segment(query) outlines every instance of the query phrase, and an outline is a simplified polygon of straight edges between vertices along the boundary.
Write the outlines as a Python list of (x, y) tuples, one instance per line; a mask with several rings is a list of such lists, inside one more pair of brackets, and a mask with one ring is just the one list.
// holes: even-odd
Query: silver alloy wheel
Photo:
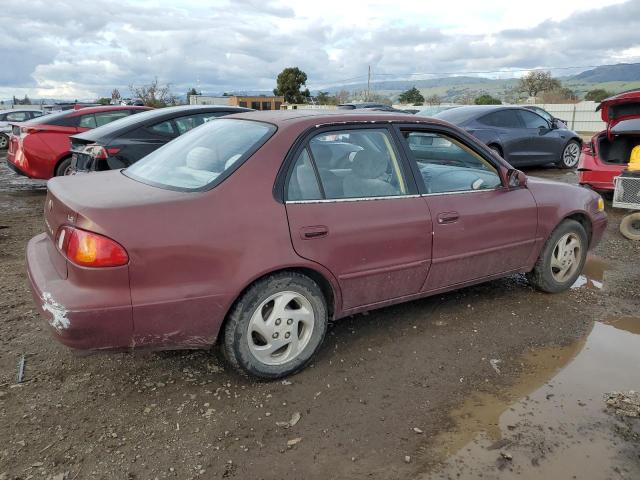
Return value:
[(554, 247), (551, 257), (551, 272), (554, 280), (560, 283), (564, 283), (576, 272), (580, 265), (582, 250), (582, 246), (580, 238), (574, 233), (567, 233), (561, 237)]
[(305, 348), (309, 342), (314, 328), (315, 316), (311, 303), (301, 293), (290, 291), (283, 291), (270, 296), (255, 310), (249, 322), (247, 339), (250, 351), (256, 359), (266, 365), (281, 365), (296, 358)]
[(6, 149), (8, 145), (8, 138), (6, 135), (2, 134), (0, 134), (0, 149)]
[(574, 142), (570, 142), (565, 148), (563, 152), (563, 162), (566, 167), (571, 167), (575, 166), (578, 162), (580, 153), (580, 148), (578, 144)]

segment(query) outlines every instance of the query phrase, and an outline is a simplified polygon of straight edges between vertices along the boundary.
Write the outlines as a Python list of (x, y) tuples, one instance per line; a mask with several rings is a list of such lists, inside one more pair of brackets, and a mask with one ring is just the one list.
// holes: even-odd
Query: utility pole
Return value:
[(368, 69), (368, 73), (367, 90), (366, 101), (369, 101), (370, 97), (370, 89), (371, 71), (371, 67), (369, 64)]

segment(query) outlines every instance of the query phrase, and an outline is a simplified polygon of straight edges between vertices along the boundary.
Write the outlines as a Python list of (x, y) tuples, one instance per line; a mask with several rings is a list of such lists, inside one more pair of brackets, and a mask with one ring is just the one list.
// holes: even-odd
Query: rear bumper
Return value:
[(69, 268), (68, 278), (63, 277), (56, 268), (50, 255), (51, 241), (46, 234), (41, 234), (28, 241), (26, 256), (28, 278), (35, 303), (55, 338), (66, 346), (82, 350), (123, 349), (131, 346), (133, 333), (132, 310), (129, 291), (127, 266), (97, 271), (97, 269), (82, 269), (76, 272), (77, 267)]
[(577, 171), (579, 184), (583, 185), (587, 185), (597, 190), (610, 191), (614, 190), (613, 178), (621, 173), (625, 166), (604, 163), (596, 156), (586, 154), (583, 152), (581, 156), (579, 165)]
[(8, 167), (14, 172), (22, 176), (28, 177), (28, 174), (23, 171), (17, 166), (14, 164), (7, 158), (7, 160), (6, 162)]

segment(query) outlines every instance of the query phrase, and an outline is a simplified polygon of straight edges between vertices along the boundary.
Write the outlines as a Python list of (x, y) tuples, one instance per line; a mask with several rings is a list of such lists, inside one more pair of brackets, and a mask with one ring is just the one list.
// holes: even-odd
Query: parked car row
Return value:
[[(582, 270), (588, 250), (598, 244), (606, 226), (605, 206), (597, 193), (575, 186), (528, 178), (468, 131), (501, 130), (463, 107), (452, 109), (467, 118), (462, 128), (437, 119), (366, 109), (325, 111), (245, 112), (212, 119), (230, 111), (180, 108), (142, 112), (131, 107), (103, 107), (112, 109), (84, 110), (52, 119), (62, 125), (26, 122), (13, 128), (10, 164), (45, 177), (62, 168), (52, 161), (36, 172), (34, 151), (43, 151), (52, 129), (65, 128), (57, 154), (78, 170), (115, 170), (92, 174), (63, 176), (49, 181), (44, 211), (46, 232), (33, 238), (27, 246), (28, 274), (34, 299), (56, 338), (72, 348), (90, 350), (209, 348), (218, 343), (231, 364), (244, 373), (267, 379), (293, 374), (308, 364), (320, 348), (330, 320), (522, 272), (537, 289), (554, 293), (570, 288)], [(536, 152), (533, 146), (521, 147), (509, 132), (501, 134), (503, 153), (508, 159), (527, 163), (523, 151)], [(554, 138), (555, 152), (561, 156), (560, 129), (546, 126), (535, 134)], [(107, 114), (128, 116), (90, 131), (78, 132), (99, 125), (98, 116)], [(73, 166), (69, 154), (69, 134), (73, 141)], [(482, 109), (485, 116), (503, 111)], [(521, 110), (512, 110), (522, 123)]]
[(11, 126), (10, 122), (24, 122), (41, 116), (45, 113), (39, 110), (25, 109), (10, 109), (6, 110), (0, 110), (0, 150), (4, 150), (8, 148), (9, 138), (11, 131)]

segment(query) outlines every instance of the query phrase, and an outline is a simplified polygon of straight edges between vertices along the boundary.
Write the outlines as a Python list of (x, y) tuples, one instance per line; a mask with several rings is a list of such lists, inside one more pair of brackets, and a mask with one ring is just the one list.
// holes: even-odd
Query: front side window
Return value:
[(405, 131), (403, 134), (423, 179), (425, 192), (432, 194), (494, 189), (502, 184), (496, 168), (476, 152), (467, 146), (448, 136), (433, 132), (423, 132)]
[(548, 128), (549, 126), (548, 122), (538, 114), (531, 112), (527, 110), (519, 110), (518, 113), (520, 117), (526, 128), (533, 129)]
[(124, 174), (136, 180), (160, 187), (184, 190), (201, 190), (205, 188), (211, 188), (219, 183), (237, 168), (273, 134), (276, 128), (267, 123), (252, 121), (225, 119), (218, 119), (208, 122), (200, 128), (190, 131), (151, 153), (125, 170)]
[(91, 129), (96, 128), (96, 122), (95, 118), (93, 114), (88, 114), (86, 115), (81, 115), (79, 123), (79, 127), (84, 128), (89, 128)]
[[(398, 156), (392, 145), (392, 140), (386, 130), (361, 129), (335, 131), (320, 134), (312, 138), (305, 149), (309, 152), (298, 158), (289, 182), (289, 200), (300, 199), (316, 199), (317, 193), (308, 174), (308, 166), (312, 166), (310, 171), (314, 173), (321, 196), (325, 199), (346, 199), (383, 197), (403, 195), (407, 194), (407, 187)], [(296, 198), (296, 187), (301, 190), (301, 198)]]

